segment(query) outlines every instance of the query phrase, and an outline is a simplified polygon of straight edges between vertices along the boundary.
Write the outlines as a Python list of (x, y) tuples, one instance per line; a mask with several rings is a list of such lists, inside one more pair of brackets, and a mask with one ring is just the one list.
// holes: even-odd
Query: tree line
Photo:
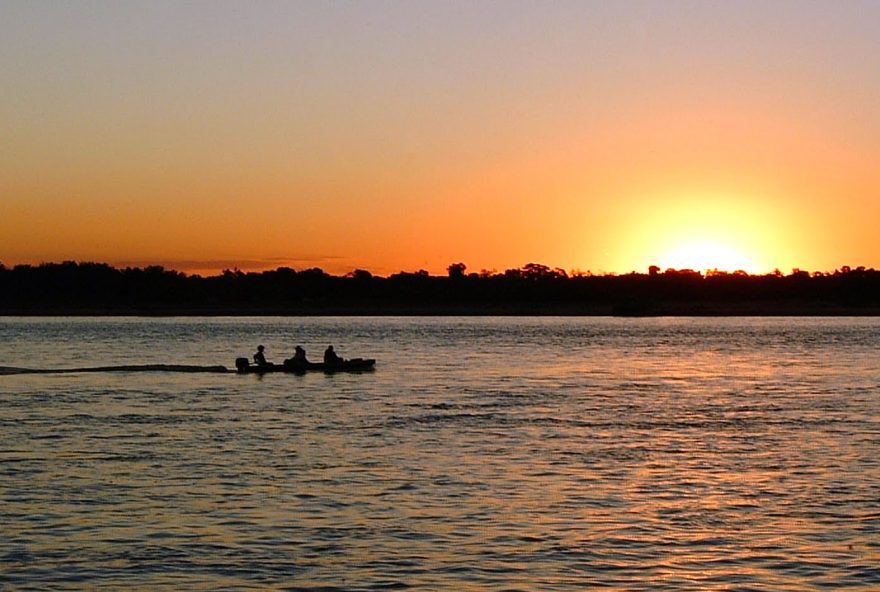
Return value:
[(759, 275), (736, 272), (679, 270), (650, 267), (647, 273), (609, 274), (574, 273), (534, 263), (501, 272), (468, 272), (465, 263), (451, 263), (445, 275), (431, 275), (424, 270), (397, 273), (383, 278), (360, 268), (344, 275), (331, 275), (316, 267), (299, 271), (286, 267), (260, 272), (228, 270), (217, 276), (190, 275), (156, 266), (118, 269), (105, 263), (69, 262), (7, 267), (0, 264), (0, 314), (515, 314), (545, 314), (648, 315), (677, 314), (880, 314), (880, 270), (844, 267), (831, 272), (809, 272), (797, 270)]

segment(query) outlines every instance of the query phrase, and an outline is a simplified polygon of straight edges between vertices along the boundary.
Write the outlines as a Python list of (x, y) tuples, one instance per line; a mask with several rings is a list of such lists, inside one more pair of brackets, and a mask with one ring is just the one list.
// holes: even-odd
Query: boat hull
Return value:
[(272, 364), (261, 366), (248, 364), (247, 366), (241, 365), (237, 365), (237, 372), (241, 374), (291, 373), (300, 374), (308, 372), (319, 371), (327, 373), (346, 372), (359, 372), (373, 370), (375, 367), (375, 359), (366, 359), (356, 358), (338, 363), (330, 364), (314, 362), (300, 363), (295, 364), (288, 362), (281, 364)]

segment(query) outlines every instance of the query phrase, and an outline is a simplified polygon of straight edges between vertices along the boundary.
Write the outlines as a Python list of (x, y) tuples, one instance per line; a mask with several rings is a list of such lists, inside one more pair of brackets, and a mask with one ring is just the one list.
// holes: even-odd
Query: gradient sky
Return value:
[(472, 271), (512, 268), (535, 262), (571, 270), (618, 273), (660, 267), (833, 270), (843, 265), (880, 266), (880, 1), (544, 1), (181, 2), (0, 0), (0, 262), (7, 265), (74, 259), (129, 265), (160, 264), (185, 271), (211, 273), (227, 268), (321, 267), (334, 274), (364, 268), (383, 275), (403, 270), (444, 273), (447, 265), (460, 260)]

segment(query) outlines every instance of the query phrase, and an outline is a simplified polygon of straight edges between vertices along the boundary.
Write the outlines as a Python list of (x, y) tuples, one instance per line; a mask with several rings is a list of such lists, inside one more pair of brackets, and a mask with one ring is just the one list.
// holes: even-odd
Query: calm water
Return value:
[(880, 319), (369, 319), (0, 319), (0, 365), (49, 368), (144, 363), (226, 364), (264, 342), (270, 358), (280, 360), (301, 343), (315, 359), (332, 342), (341, 355), (377, 357), (377, 371), (363, 374), (251, 375), (140, 373), (0, 376), (0, 589), (246, 589), (361, 590), (395, 589), (456, 590), (799, 590), (880, 588)]

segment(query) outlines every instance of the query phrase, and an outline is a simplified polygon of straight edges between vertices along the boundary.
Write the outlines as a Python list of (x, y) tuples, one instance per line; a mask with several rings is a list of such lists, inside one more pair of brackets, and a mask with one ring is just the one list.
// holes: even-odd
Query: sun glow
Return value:
[(688, 269), (703, 272), (710, 270), (717, 270), (729, 272), (740, 271), (751, 273), (757, 273), (761, 271), (760, 266), (744, 252), (725, 244), (708, 240), (697, 240), (687, 242), (675, 247), (661, 258), (658, 263), (661, 269)]
[(635, 197), (629, 202), (638, 206), (618, 213), (628, 221), (627, 231), (620, 234), (617, 244), (618, 268), (644, 271), (653, 265), (662, 269), (693, 270), (703, 273), (714, 270), (732, 273), (740, 270), (753, 275), (766, 273), (793, 264), (791, 254), (793, 246), (788, 233), (789, 221), (785, 212), (772, 205), (771, 192), (743, 187), (741, 191), (697, 187), (690, 190), (672, 189), (654, 191), (643, 197)]

